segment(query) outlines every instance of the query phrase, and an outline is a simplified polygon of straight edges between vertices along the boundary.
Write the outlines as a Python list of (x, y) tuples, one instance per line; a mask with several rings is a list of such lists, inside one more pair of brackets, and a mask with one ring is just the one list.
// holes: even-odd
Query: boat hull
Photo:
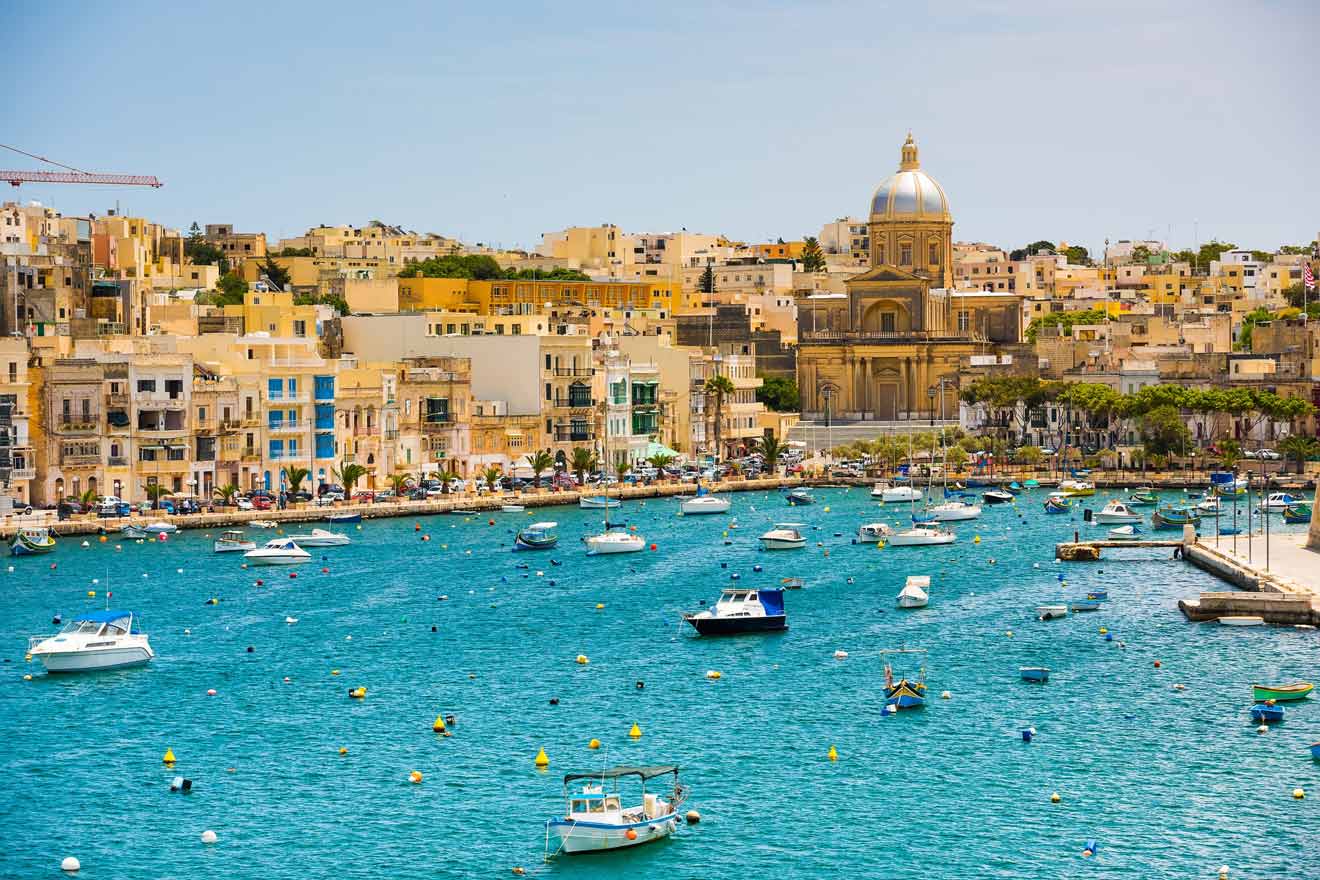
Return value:
[(1269, 723), (1282, 721), (1284, 718), (1284, 708), (1276, 706), (1267, 706), (1263, 704), (1259, 704), (1252, 707), (1250, 711), (1250, 715), (1253, 721)]
[[(676, 814), (670, 813), (655, 819), (622, 825), (611, 825), (553, 819), (547, 821), (547, 834), (550, 839), (560, 841), (557, 850), (551, 842), (552, 850), (569, 855), (577, 855), (603, 852), (634, 847), (664, 839), (678, 829), (678, 818)], [(628, 839), (628, 831), (634, 832), (634, 839)]]
[(787, 629), (786, 615), (775, 615), (771, 616), (708, 617), (692, 616), (684, 619), (701, 635), (734, 635), (754, 633), (782, 631)]
[(88, 651), (65, 652), (37, 655), (48, 673), (61, 673), (101, 671), (134, 667), (146, 664), (153, 658), (151, 652), (141, 646), (125, 646), (125, 647)]
[(40, 555), (48, 553), (55, 549), (56, 544), (53, 540), (48, 543), (38, 543), (25, 540), (17, 537), (11, 547), (11, 552), (12, 556)]
[(1258, 701), (1273, 700), (1283, 702), (1305, 699), (1314, 689), (1314, 685), (1306, 682), (1300, 682), (1293, 685), (1269, 686), (1253, 685), (1253, 698)]
[(680, 511), (686, 515), (720, 514), (728, 511), (731, 505), (728, 499), (704, 496), (700, 499), (688, 499), (680, 502)]
[(529, 541), (520, 535), (515, 537), (515, 550), (520, 551), (546, 550), (554, 548), (558, 543), (558, 538), (542, 541)]
[(1097, 523), (1103, 525), (1112, 525), (1135, 524), (1141, 523), (1144, 519), (1141, 515), (1133, 513), (1111, 513), (1099, 512), (1094, 515), (1094, 518)]
[(352, 514), (332, 514), (325, 517), (323, 520), (329, 523), (352, 524), (362, 522), (363, 518), (360, 513), (354, 513)]
[(915, 536), (899, 533), (888, 538), (886, 542), (888, 546), (931, 546), (953, 544), (956, 540), (956, 535), (952, 534), (942, 535), (931, 535)]
[(282, 565), (292, 565), (305, 563), (311, 560), (310, 554), (299, 556), (277, 555), (261, 555), (255, 556), (248, 554), (244, 556), (249, 565), (275, 566)]
[(1048, 682), (1049, 676), (1049, 670), (1045, 668), (1020, 667), (1020, 676), (1023, 681), (1038, 683)]
[(635, 541), (626, 542), (618, 541), (602, 541), (587, 539), (588, 555), (609, 555), (640, 552), (645, 548), (645, 542), (639, 539)]
[(805, 538), (799, 539), (787, 539), (760, 537), (763, 549), (768, 550), (786, 550), (803, 549), (806, 543)]
[(616, 499), (601, 498), (597, 497), (595, 498), (579, 498), (579, 505), (580, 509), (612, 509), (620, 506), (620, 501)]
[(244, 552), (256, 549), (256, 542), (224, 542), (216, 541), (214, 544), (214, 552), (218, 553), (237, 552)]
[(911, 682), (904, 679), (886, 689), (886, 705), (891, 705), (901, 709), (918, 708), (924, 706), (926, 688), (924, 684)]

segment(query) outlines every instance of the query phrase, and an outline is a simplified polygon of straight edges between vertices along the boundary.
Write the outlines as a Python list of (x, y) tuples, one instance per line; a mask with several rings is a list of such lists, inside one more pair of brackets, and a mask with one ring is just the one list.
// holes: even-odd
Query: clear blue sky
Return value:
[[(74, 214), (120, 206), (169, 224), (224, 222), (279, 238), (318, 224), (385, 222), (506, 246), (534, 246), (543, 231), (612, 221), (631, 231), (699, 230), (752, 240), (813, 234), (835, 216), (865, 216), (873, 187), (896, 168), (900, 143), (910, 128), (918, 139), (924, 166), (948, 191), (958, 238), (1016, 246), (1044, 237), (1097, 247), (1108, 238), (1166, 237), (1179, 246), (1214, 236), (1257, 248), (1312, 239), (1320, 228), (1319, 2), (1304, 0), (1265, 3), (1086, 0), (1055, 5), (1041, 2), (913, 2), (572, 4), (380, 2), (324, 3), (81, 3), (18, 0), (6, 4), (0, 40), (8, 83), (0, 139), (87, 170), (156, 174), (167, 183), (161, 191), (25, 185), (19, 193)], [(0, 150), (0, 167), (37, 168), (34, 162)]]

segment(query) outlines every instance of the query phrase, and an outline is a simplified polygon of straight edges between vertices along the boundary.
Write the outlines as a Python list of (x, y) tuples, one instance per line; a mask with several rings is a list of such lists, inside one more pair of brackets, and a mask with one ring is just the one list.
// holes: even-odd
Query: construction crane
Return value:
[(18, 188), (23, 182), (42, 183), (94, 184), (110, 185), (162, 187), (163, 183), (156, 176), (116, 174), (98, 174), (87, 172), (5, 144), (0, 144), (0, 147), (67, 170), (62, 172), (6, 170), (0, 170), (0, 181), (4, 181)]

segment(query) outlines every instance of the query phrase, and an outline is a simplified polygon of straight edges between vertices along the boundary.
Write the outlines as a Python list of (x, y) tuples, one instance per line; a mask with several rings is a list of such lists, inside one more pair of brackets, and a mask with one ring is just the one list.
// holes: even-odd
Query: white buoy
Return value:
[(209, 829), (202, 832), (200, 838), (202, 843), (207, 844), (214, 844), (217, 842), (218, 838), (214, 831)]
[(1229, 874), (1229, 866), (1223, 864), (1218, 870), (1218, 876), (1219, 880), (1228, 880)]
[(845, 659), (849, 656), (847, 652), (843, 650), (836, 650), (833, 655), (834, 658), (840, 660)]
[(1257, 734), (1264, 734), (1268, 732), (1269, 728), (1266, 724), (1262, 723), (1257, 729)]
[(61, 870), (70, 873), (75, 873), (79, 871), (81, 867), (80, 862), (76, 857), (68, 856), (63, 859), (61, 863)]

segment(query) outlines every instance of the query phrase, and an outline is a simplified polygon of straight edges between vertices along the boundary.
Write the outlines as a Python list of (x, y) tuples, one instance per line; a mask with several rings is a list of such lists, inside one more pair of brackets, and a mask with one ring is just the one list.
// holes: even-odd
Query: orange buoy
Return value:
[(637, 833), (635, 829), (630, 828), (626, 831), (625, 835), (627, 839), (631, 841), (637, 839)]
[(657, 550), (657, 546), (655, 543), (651, 543), (653, 544), (650, 544), (650, 550), (654, 552), (655, 551)]
[(1161, 668), (1161, 663), (1159, 659), (1155, 660), (1153, 664), (1155, 668)]
[(413, 784), (420, 784), (423, 780), (423, 774), (420, 772), (415, 770), (410, 772), (409, 777), (409, 781)]

